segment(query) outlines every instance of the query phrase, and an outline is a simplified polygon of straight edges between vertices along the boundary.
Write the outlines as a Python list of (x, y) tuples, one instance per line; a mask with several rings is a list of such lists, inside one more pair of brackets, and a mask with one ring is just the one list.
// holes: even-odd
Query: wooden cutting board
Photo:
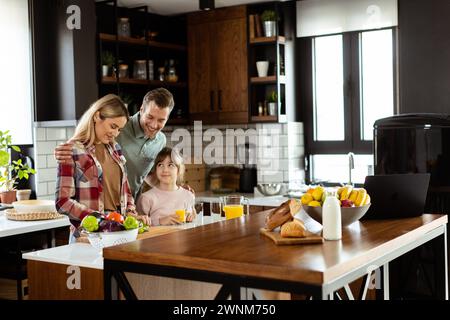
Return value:
[(176, 226), (153, 226), (148, 229), (150, 230), (141, 234), (138, 234), (137, 240), (145, 239), (153, 237), (170, 233), (175, 232), (182, 230), (181, 228), (177, 228)]
[(281, 237), (281, 235), (279, 231), (269, 231), (265, 228), (261, 228), (260, 231), (261, 234), (269, 238), (273, 241), (274, 241), (276, 245), (283, 245), (306, 244), (315, 244), (322, 243), (324, 242), (323, 238), (319, 235), (307, 231), (307, 236), (302, 238), (285, 238)]

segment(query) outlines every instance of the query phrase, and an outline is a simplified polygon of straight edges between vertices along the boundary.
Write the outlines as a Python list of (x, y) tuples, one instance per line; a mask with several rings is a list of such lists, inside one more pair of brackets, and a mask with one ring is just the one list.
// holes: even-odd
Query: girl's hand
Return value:
[(176, 214), (171, 214), (173, 215), (166, 216), (159, 219), (160, 225), (177, 225), (182, 223), (179, 220), (179, 216)]
[(135, 217), (138, 221), (142, 221), (144, 225), (151, 226), (151, 218), (147, 215), (136, 215)]
[(195, 210), (194, 210), (191, 212), (187, 213), (186, 220), (187, 222), (191, 222), (195, 219), (197, 215)]
[(137, 219), (138, 221), (142, 221), (145, 225), (150, 226), (151, 226), (151, 218), (147, 215), (140, 215), (138, 214), (134, 211), (130, 211), (126, 214), (129, 215), (130, 215)]

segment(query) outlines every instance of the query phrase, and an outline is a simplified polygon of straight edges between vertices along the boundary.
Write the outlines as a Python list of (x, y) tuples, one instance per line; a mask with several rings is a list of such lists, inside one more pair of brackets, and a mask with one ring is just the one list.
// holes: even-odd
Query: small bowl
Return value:
[(55, 202), (51, 200), (20, 200), (22, 201), (17, 201), (12, 203), (13, 206), (16, 211), (16, 212), (20, 213), (39, 212), (56, 212)]
[[(370, 206), (370, 204), (364, 206), (358, 207), (341, 207), (341, 223), (342, 227), (348, 226), (362, 218), (368, 210)], [(304, 211), (313, 219), (322, 225), (322, 207), (318, 207), (303, 205)]]
[(264, 195), (269, 196), (277, 195), (280, 193), (282, 185), (278, 183), (259, 183), (261, 184), (257, 184), (257, 187), (258, 191)]

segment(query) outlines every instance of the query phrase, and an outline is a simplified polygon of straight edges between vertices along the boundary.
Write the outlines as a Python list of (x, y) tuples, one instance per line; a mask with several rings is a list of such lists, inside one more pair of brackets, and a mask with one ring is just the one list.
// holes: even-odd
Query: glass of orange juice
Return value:
[(229, 219), (238, 218), (244, 215), (244, 205), (246, 205), (246, 211), (248, 214), (249, 210), (249, 200), (246, 198), (242, 196), (236, 195), (231, 195), (229, 196), (225, 196), (221, 198), (223, 211), (224, 211), (226, 219), (228, 220)]
[(178, 214), (179, 221), (183, 223), (186, 222), (186, 209), (179, 209), (177, 210), (176, 211), (177, 216)]

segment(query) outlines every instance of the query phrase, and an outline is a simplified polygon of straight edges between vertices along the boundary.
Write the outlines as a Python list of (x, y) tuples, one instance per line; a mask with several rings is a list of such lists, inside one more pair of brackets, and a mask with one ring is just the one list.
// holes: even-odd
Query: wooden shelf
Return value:
[[(176, 44), (159, 42), (150, 40), (146, 41), (145, 39), (141, 39), (128, 37), (118, 37), (118, 42), (126, 44), (148, 46), (156, 48), (167, 49), (182, 51), (186, 51), (186, 46)], [(99, 36), (102, 41), (109, 42), (116, 42), (116, 35), (107, 34), (103, 33), (100, 33)]]
[(250, 44), (274, 44), (278, 42), (278, 43), (283, 44), (285, 43), (285, 37), (283, 36), (276, 36), (272, 37), (259, 37), (251, 38), (250, 40)]
[(167, 125), (185, 125), (189, 124), (189, 120), (187, 119), (180, 118), (170, 119), (170, 117), (166, 124)]
[(251, 116), (251, 121), (254, 122), (277, 122), (278, 120), (278, 116), (272, 116), (266, 115), (268, 116)]
[[(122, 84), (133, 84), (142, 85), (159, 86), (180, 87), (186, 87), (186, 83), (184, 82), (173, 82), (165, 81), (151, 80), (147, 80), (128, 78), (119, 78), (119, 83)], [(115, 77), (103, 77), (102, 80), (102, 84), (116, 84), (117, 80)]]
[(273, 76), (261, 77), (251, 77), (250, 81), (252, 84), (269, 83), (276, 83), (277, 79), (277, 78), (274, 74)]

